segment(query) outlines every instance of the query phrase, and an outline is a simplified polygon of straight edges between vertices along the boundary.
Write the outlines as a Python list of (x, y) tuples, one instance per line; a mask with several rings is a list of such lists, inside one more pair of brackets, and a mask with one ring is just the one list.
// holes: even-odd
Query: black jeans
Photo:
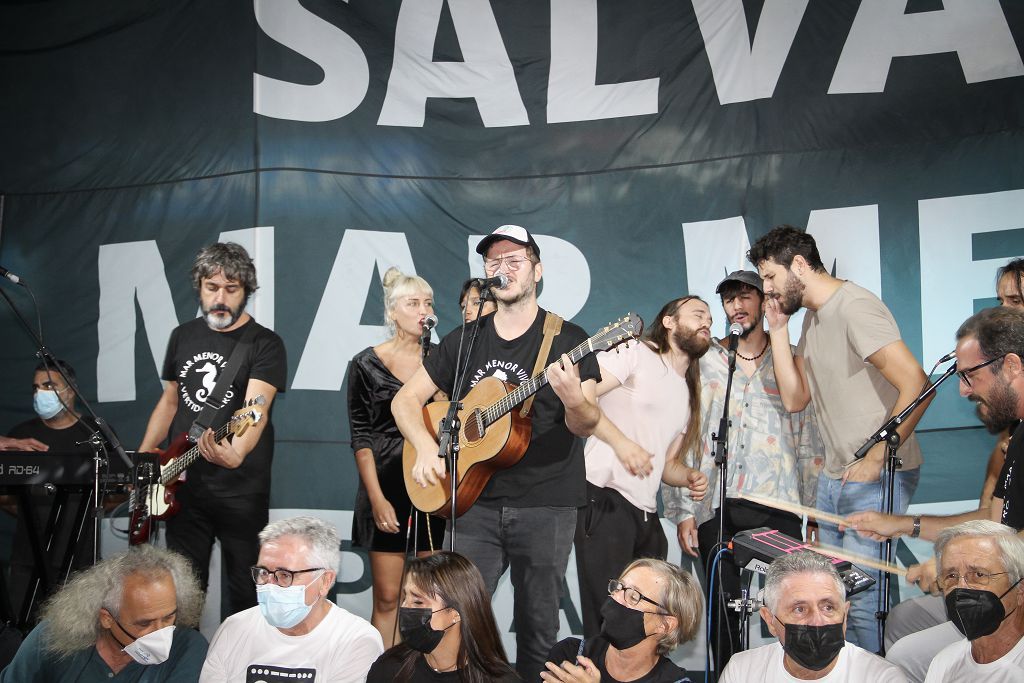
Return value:
[[(509, 568), (514, 594), (514, 615), (516, 631), (516, 669), (523, 681), (538, 681), (549, 652), (557, 640), (561, 592), (576, 524), (577, 507), (490, 508), (477, 503), (458, 519), (455, 550), (475, 564), (480, 571), (488, 590), (493, 594), (503, 573)], [(446, 536), (445, 547), (450, 547), (450, 539)], [(498, 624), (500, 630), (507, 629), (506, 625)]]
[[(716, 660), (716, 671), (721, 672), (735, 651), (739, 651), (739, 614), (732, 610), (725, 611), (727, 628), (723, 628), (721, 635), (721, 653), (718, 649), (717, 629), (722, 622), (723, 602), (741, 597), (740, 569), (733, 561), (730, 553), (725, 553), (720, 557), (721, 575), (721, 587), (724, 599), (720, 595), (716, 576), (714, 598), (716, 605), (711, 626), (711, 642)], [(797, 516), (740, 499), (727, 498), (724, 528), (724, 542), (728, 542), (735, 533), (760, 527), (768, 527), (798, 540), (802, 538), (801, 520)], [(698, 541), (701, 558), (706, 571), (710, 566), (709, 560), (713, 555), (718, 542), (719, 510), (714, 518), (698, 526)], [(707, 576), (708, 583), (712, 582), (712, 576)]]
[(269, 495), (261, 494), (219, 497), (193, 494), (186, 483), (177, 489), (177, 497), (181, 505), (181, 512), (167, 521), (167, 547), (185, 556), (192, 564), (205, 592), (209, 582), (209, 565), (214, 538), (220, 540), (226, 584), (223, 591), (227, 596), (227, 612), (221, 615), (222, 619), (257, 604), (254, 585), (249, 568), (257, 563), (259, 551), (258, 533), (267, 525), (269, 516)]
[(586, 639), (598, 635), (601, 625), (600, 609), (608, 595), (607, 588), (609, 579), (618, 578), (624, 568), (634, 559), (645, 558), (666, 559), (668, 544), (657, 513), (648, 513), (635, 507), (615, 489), (598, 487), (587, 483), (588, 505), (579, 512), (574, 540), (584, 633)]

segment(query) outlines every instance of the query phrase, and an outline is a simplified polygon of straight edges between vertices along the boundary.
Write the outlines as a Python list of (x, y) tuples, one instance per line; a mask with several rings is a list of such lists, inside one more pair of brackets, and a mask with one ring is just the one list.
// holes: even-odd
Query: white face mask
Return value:
[(142, 636), (122, 649), (136, 662), (143, 665), (155, 665), (163, 663), (168, 659), (171, 648), (175, 626), (171, 625)]

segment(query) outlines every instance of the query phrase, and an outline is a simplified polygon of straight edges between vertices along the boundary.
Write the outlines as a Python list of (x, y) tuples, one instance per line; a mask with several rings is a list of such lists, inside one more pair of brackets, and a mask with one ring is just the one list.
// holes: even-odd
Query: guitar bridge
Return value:
[(483, 438), (485, 431), (485, 427), (483, 418), (483, 414), (480, 408), (475, 408), (464, 424), (463, 432), (466, 440), (470, 442), (478, 441)]

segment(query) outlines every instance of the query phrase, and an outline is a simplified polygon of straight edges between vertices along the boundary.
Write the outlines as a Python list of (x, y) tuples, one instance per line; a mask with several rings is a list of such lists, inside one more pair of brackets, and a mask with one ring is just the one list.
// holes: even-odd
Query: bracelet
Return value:
[(912, 531), (910, 535), (911, 538), (919, 538), (921, 531), (921, 515), (913, 515), (913, 527)]

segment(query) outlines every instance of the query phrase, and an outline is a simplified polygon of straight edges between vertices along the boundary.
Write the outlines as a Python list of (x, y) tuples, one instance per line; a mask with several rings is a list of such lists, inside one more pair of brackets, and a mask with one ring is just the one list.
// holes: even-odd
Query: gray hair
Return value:
[(676, 618), (678, 626), (660, 637), (657, 646), (657, 653), (663, 655), (672, 651), (681, 643), (690, 641), (694, 638), (700, 625), (704, 610), (703, 591), (698, 582), (691, 573), (677, 566), (658, 559), (645, 558), (633, 561), (621, 572), (620, 579), (635, 568), (648, 568), (665, 581), (665, 587), (660, 601), (667, 614)]
[(340, 537), (334, 525), (317, 518), (309, 516), (300, 516), (271, 522), (260, 532), (259, 539), (261, 546), (287, 536), (292, 536), (302, 539), (310, 545), (310, 551), (307, 560), (314, 566), (318, 566), (337, 572), (340, 565)]
[(384, 303), (385, 323), (389, 335), (395, 335), (395, 322), (391, 317), (399, 298), (422, 292), (433, 298), (433, 290), (427, 281), (421, 277), (414, 275), (407, 275), (397, 268), (392, 266), (383, 274), (382, 283), (384, 290)]
[[(981, 354), (986, 360), (1000, 357), (1012, 352), (1024, 360), (1024, 312), (1005, 306), (984, 309), (967, 319), (958, 329), (956, 335), (957, 341), (969, 336), (977, 339)], [(997, 362), (989, 366), (990, 372), (997, 373), (1001, 367), (1001, 363)]]
[(813, 551), (805, 550), (783, 556), (772, 561), (767, 571), (764, 590), (764, 601), (770, 612), (775, 613), (782, 598), (782, 585), (787, 579), (800, 574), (825, 574), (834, 580), (837, 592), (845, 601), (846, 591), (845, 586), (836, 568), (830, 559)]
[(239, 282), (243, 287), (247, 298), (258, 289), (255, 265), (245, 248), (235, 242), (217, 243), (203, 248), (196, 256), (191, 271), (192, 282), (194, 289), (199, 290), (202, 279), (214, 276), (218, 271), (222, 271), (225, 277), (230, 280)]
[(982, 520), (967, 521), (945, 529), (939, 533), (934, 545), (937, 567), (941, 571), (942, 556), (948, 544), (955, 538), (991, 538), (996, 544), (999, 550), (1001, 559), (1011, 584), (1017, 583), (1024, 575), (1024, 542), (1013, 528), (990, 520)]
[(175, 622), (178, 627), (198, 628), (204, 597), (198, 581), (188, 561), (178, 553), (151, 545), (139, 545), (125, 552), (103, 560), (91, 567), (75, 574), (67, 584), (44, 604), (41, 610), (41, 619), (47, 623), (44, 648), (62, 659), (94, 645), (104, 630), (99, 621), (99, 608), (105, 608), (115, 619), (119, 614), (124, 592), (124, 584), (129, 576), (138, 575), (156, 581), (170, 575), (175, 588), (177, 613)]

